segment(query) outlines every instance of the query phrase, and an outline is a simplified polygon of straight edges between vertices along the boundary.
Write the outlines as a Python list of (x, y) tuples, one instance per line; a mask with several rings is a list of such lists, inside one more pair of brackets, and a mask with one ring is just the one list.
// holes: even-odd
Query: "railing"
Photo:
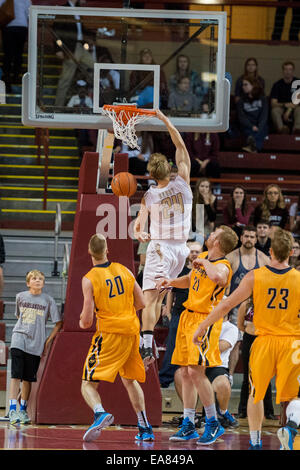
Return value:
[(41, 148), (43, 148), (45, 160), (44, 167), (44, 180), (43, 201), (43, 210), (47, 210), (47, 200), (48, 180), (48, 176), (49, 154), (49, 128), (35, 128), (35, 143), (37, 146), (37, 164), (41, 166)]
[(61, 215), (61, 207), (59, 203), (57, 203), (56, 206), (55, 224), (54, 237), (54, 265), (52, 273), (52, 276), (59, 276), (60, 274), (58, 270), (58, 244), (59, 238), (61, 231), (61, 226), (62, 222)]
[(69, 244), (65, 242), (64, 246), (64, 250), (63, 263), (61, 277), (62, 277), (61, 292), (61, 296), (62, 314), (64, 309), (64, 304), (66, 296), (66, 290), (68, 275), (70, 260), (70, 255)]

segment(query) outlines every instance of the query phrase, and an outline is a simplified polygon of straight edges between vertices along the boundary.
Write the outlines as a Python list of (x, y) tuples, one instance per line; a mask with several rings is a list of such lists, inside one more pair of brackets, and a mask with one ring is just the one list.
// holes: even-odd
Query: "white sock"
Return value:
[(105, 408), (103, 408), (101, 403), (100, 403), (96, 405), (95, 405), (94, 409), (94, 413), (98, 413), (106, 411), (103, 409)]
[(142, 333), (140, 333), (140, 338), (139, 347), (140, 349), (144, 346), (143, 345), (144, 342)]
[(143, 332), (143, 344), (145, 349), (148, 348), (152, 348), (153, 340), (153, 332), (150, 332), (146, 331), (148, 332)]
[(195, 424), (195, 409), (190, 409), (184, 408), (184, 420), (187, 416), (188, 417), (190, 421), (194, 424)]
[(215, 403), (212, 404), (212, 405), (205, 407), (204, 406), (205, 412), (207, 419), (209, 419), (213, 417), (216, 419), (217, 419), (217, 416)]
[(261, 440), (261, 431), (250, 431), (250, 440), (252, 444), (253, 445), (260, 444)]
[(149, 422), (148, 422), (145, 410), (141, 410), (143, 411), (137, 413), (138, 423), (140, 426), (145, 427), (149, 427)]
[(296, 399), (293, 399), (288, 405), (286, 409), (287, 422), (288, 421), (293, 421), (299, 428), (300, 422), (300, 400)]

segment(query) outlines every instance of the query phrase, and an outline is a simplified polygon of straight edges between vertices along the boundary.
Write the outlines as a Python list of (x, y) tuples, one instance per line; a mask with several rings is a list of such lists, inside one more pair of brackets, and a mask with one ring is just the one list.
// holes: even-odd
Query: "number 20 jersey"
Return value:
[(134, 306), (134, 298), (133, 294), (135, 279), (128, 269), (120, 263), (107, 261), (107, 263), (94, 266), (85, 276), (91, 281), (93, 288), (94, 301), (96, 320), (96, 330), (100, 332), (117, 333), (127, 335), (134, 335), (139, 333), (140, 324)]
[(264, 266), (254, 270), (254, 284), (253, 291), (254, 311), (253, 322), (255, 326), (256, 335), (296, 336), (300, 336), (300, 272), (293, 268), (289, 267), (283, 270), (279, 270), (269, 266)]
[(178, 175), (173, 180), (172, 178), (164, 188), (159, 188), (152, 185), (144, 195), (145, 204), (150, 213), (151, 226), (150, 227), (151, 240), (176, 240), (180, 242), (188, 240), (191, 222), (191, 218), (193, 195), (190, 187), (182, 177)]

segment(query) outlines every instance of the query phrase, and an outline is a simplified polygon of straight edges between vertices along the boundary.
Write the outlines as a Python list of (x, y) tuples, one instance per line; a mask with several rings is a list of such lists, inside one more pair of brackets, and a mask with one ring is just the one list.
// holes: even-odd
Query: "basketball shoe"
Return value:
[(214, 417), (213, 417), (209, 419), (205, 418), (205, 427), (203, 435), (200, 438), (197, 442), (197, 444), (202, 445), (209, 445), (213, 443), (217, 440), (217, 438), (224, 434), (225, 430), (221, 425), (218, 420)]
[(297, 434), (297, 430), (294, 428), (290, 426), (286, 426), (281, 428), (277, 431), (277, 437), (279, 438), (281, 445), (280, 450), (293, 450), (293, 445), (295, 437)]
[(106, 412), (101, 412), (99, 413), (95, 413), (95, 418), (93, 424), (88, 428), (83, 437), (83, 441), (89, 442), (97, 439), (99, 436), (103, 428), (107, 427), (113, 423), (114, 419), (113, 415), (110, 414)]
[(199, 434), (197, 432), (194, 424), (190, 421), (188, 417), (187, 417), (183, 420), (182, 424), (176, 434), (170, 436), (169, 440), (172, 441), (186, 441), (190, 440), (197, 439), (199, 438)]
[(140, 441), (152, 441), (155, 439), (154, 434), (153, 434), (151, 425), (150, 425), (147, 427), (145, 427), (138, 425), (139, 432), (138, 433), (135, 437), (135, 440)]

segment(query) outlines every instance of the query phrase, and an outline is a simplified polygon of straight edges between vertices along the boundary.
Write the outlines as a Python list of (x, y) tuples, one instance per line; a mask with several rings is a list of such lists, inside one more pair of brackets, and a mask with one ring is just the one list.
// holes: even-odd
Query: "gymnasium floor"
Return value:
[[(189, 451), (220, 450), (247, 450), (249, 446), (249, 437), (247, 419), (240, 419), (240, 428), (227, 430), (224, 435), (213, 445), (204, 447), (196, 445), (195, 441), (186, 443), (176, 443), (169, 441), (169, 436), (176, 432), (176, 428), (172, 427), (166, 422), (170, 420), (170, 415), (163, 415), (163, 425), (159, 428), (154, 428), (155, 441), (150, 443), (136, 443), (134, 438), (136, 433), (136, 427), (114, 426), (102, 431), (101, 435), (97, 441), (90, 443), (83, 443), (82, 438), (87, 426), (53, 425), (11, 425), (6, 421), (0, 421), (0, 449), (52, 450), (72, 450), (125, 451), (139, 450), (152, 451), (174, 451), (178, 454), (182, 451)], [(280, 422), (267, 420), (263, 427), (263, 450), (279, 450), (279, 442), (276, 435)], [(199, 433), (202, 434), (202, 428)]]

